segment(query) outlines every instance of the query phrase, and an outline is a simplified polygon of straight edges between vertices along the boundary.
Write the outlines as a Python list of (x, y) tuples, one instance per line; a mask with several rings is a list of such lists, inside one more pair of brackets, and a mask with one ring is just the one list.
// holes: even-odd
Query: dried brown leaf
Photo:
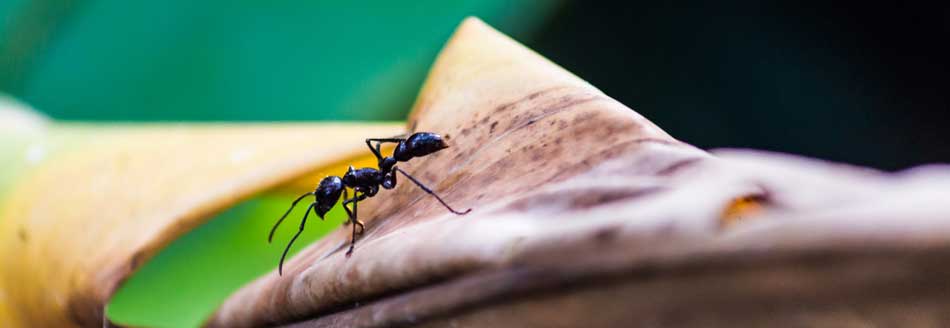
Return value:
[[(341, 230), (310, 246), (288, 264), (283, 277), (268, 274), (231, 296), (209, 322), (211, 326), (255, 326), (296, 323), (302, 327), (341, 327), (427, 324), (431, 326), (602, 326), (652, 324), (663, 326), (729, 326), (734, 323), (825, 326), (896, 322), (924, 326), (949, 307), (945, 283), (934, 279), (950, 269), (936, 261), (950, 251), (950, 170), (941, 166), (895, 175), (796, 157), (749, 151), (720, 151), (712, 155), (675, 140), (649, 122), (581, 80), (473, 18), (464, 22), (440, 55), (415, 106), (409, 125), (420, 131), (434, 131), (450, 136), (454, 147), (406, 165), (457, 208), (474, 207), (473, 213), (463, 217), (448, 214), (439, 204), (412, 185), (403, 183), (393, 192), (368, 200), (361, 215), (368, 227), (351, 258), (343, 256), (349, 233)], [(846, 312), (850, 305), (862, 312)]]
[[(417, 131), (433, 131), (447, 136), (452, 147), (430, 156), (412, 161), (404, 166), (458, 208), (474, 207), (469, 217), (447, 215), (445, 209), (412, 184), (404, 182), (392, 192), (365, 201), (360, 213), (368, 228), (350, 259), (340, 252), (350, 233), (341, 229), (301, 252), (284, 267), (284, 276), (268, 275), (241, 291), (224, 305), (212, 324), (217, 326), (264, 325), (308, 317), (344, 304), (435, 279), (462, 274), (496, 264), (518, 248), (518, 240), (508, 240), (510, 233), (529, 234), (529, 227), (496, 226), (477, 217), (492, 210), (488, 204), (534, 190), (549, 183), (566, 180), (618, 155), (642, 152), (664, 154), (639, 169), (647, 171), (662, 170), (682, 159), (706, 156), (702, 152), (677, 141), (650, 122), (587, 83), (473, 18), (462, 24), (440, 54), (416, 102), (408, 124)], [(482, 230), (486, 235), (467, 228)]]

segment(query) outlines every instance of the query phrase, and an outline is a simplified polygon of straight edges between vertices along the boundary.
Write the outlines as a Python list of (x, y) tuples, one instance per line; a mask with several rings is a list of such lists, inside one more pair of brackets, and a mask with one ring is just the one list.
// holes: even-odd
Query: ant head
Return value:
[(330, 176), (322, 179), (314, 193), (316, 200), (315, 210), (320, 217), (321, 218), (336, 204), (339, 199), (344, 188), (345, 188), (342, 179), (336, 176)]
[(394, 151), (394, 158), (400, 161), (406, 161), (414, 157), (422, 157), (436, 152), (443, 149), (448, 148), (448, 146), (444, 139), (438, 134), (427, 132), (418, 132), (413, 134), (403, 142), (398, 145)]

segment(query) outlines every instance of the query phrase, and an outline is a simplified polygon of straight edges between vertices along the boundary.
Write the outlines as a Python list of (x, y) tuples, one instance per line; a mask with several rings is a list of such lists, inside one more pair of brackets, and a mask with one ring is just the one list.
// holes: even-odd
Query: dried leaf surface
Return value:
[[(289, 263), (282, 278), (270, 273), (232, 295), (209, 322), (211, 326), (254, 326), (295, 323), (302, 327), (342, 327), (428, 324), (432, 326), (608, 326), (649, 322), (664, 326), (728, 326), (736, 323), (834, 326), (894, 322), (924, 326), (949, 306), (950, 298), (935, 296), (934, 287), (946, 291), (946, 284), (934, 279), (950, 269), (934, 263), (950, 251), (950, 168), (937, 166), (893, 174), (790, 156), (751, 151), (722, 150), (710, 154), (676, 141), (632, 111), (577, 78), (472, 18), (462, 25), (440, 55), (419, 98), (409, 123), (417, 130), (450, 134), (453, 147), (405, 166), (457, 207), (475, 209), (465, 217), (453, 216), (411, 184), (403, 183), (394, 191), (369, 199), (360, 213), (368, 228), (350, 259), (343, 255), (349, 231), (340, 231), (308, 247)], [(917, 294), (920, 302), (899, 302)], [(912, 319), (899, 313), (922, 314)]]
[[(362, 140), (368, 135), (391, 135), (401, 133), (399, 125), (389, 124), (156, 125), (152, 126), (64, 125), (53, 124), (50, 129), (80, 139), (68, 147), (55, 149), (26, 176), (22, 176), (4, 201), (0, 215), (0, 288), (3, 292), (0, 313), (5, 326), (40, 326), (44, 327), (101, 326), (104, 306), (123, 281), (164, 246), (222, 210), (254, 194), (297, 178), (326, 165), (366, 154)], [(33, 141), (42, 148), (49, 136), (37, 135)]]
[(452, 216), (433, 199), (406, 180), (393, 191), (386, 191), (364, 203), (359, 212), (368, 229), (350, 259), (341, 252), (350, 234), (344, 229), (323, 239), (297, 255), (284, 269), (284, 276), (267, 275), (233, 296), (222, 308), (211, 324), (219, 326), (250, 326), (279, 323), (312, 316), (340, 305), (439, 278), (463, 274), (501, 263), (519, 252), (523, 238), (536, 234), (535, 225), (497, 225), (478, 218), (493, 211), (488, 204), (533, 191), (542, 186), (586, 172), (599, 163), (623, 154), (642, 153), (661, 154), (638, 168), (650, 172), (664, 169), (682, 159), (704, 157), (705, 153), (677, 141), (650, 122), (573, 75), (475, 19), (466, 20), (441, 52), (418, 98), (408, 125), (416, 131), (438, 132), (449, 138), (450, 148), (401, 166), (427, 183), (457, 208), (475, 208), (468, 217)]

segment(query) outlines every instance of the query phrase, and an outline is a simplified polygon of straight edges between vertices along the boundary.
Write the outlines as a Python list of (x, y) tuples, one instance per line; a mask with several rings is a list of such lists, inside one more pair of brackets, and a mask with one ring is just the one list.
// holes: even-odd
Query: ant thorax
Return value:
[(353, 169), (351, 166), (343, 177), (343, 183), (348, 187), (352, 188), (377, 186), (382, 182), (383, 174), (378, 170), (374, 168), (367, 168)]

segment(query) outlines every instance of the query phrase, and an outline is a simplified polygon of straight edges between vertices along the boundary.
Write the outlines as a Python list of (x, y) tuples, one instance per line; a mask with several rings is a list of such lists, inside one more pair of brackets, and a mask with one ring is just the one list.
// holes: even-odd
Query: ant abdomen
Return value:
[(448, 148), (448, 146), (442, 137), (438, 134), (426, 132), (419, 132), (413, 134), (404, 141), (399, 143), (394, 151), (393, 156), (397, 161), (405, 162), (415, 157), (422, 157), (436, 152), (443, 149)]

